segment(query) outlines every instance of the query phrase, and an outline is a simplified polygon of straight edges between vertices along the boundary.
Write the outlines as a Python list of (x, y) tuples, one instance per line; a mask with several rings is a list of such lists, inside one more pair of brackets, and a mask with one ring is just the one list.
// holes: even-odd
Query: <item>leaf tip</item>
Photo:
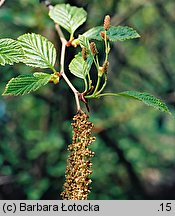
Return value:
[(142, 36), (138, 33), (137, 32), (136, 38), (140, 38)]
[(7, 93), (7, 89), (5, 87), (4, 93), (3, 91), (2, 96), (9, 96), (10, 94), (11, 93)]

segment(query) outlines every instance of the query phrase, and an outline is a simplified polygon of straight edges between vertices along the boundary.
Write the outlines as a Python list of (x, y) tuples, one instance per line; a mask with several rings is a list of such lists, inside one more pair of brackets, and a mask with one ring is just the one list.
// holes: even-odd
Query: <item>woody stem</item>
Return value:
[(77, 109), (77, 111), (80, 111), (81, 109), (79, 98), (79, 93), (78, 91), (73, 85), (66, 75), (64, 69), (65, 55), (67, 40), (66, 40), (62, 31), (59, 25), (57, 24), (55, 24), (55, 27), (60, 38), (62, 44), (61, 53), (60, 65), (61, 67), (60, 74), (71, 89), (73, 91), (75, 98)]

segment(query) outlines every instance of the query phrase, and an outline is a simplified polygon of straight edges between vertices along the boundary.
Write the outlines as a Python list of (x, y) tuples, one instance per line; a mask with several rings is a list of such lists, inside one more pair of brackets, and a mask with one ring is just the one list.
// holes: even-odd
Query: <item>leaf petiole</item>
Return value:
[(87, 92), (88, 88), (88, 84), (86, 78), (84, 78), (84, 82), (85, 88), (84, 92)]
[(104, 89), (107, 83), (107, 74), (104, 74), (104, 83), (101, 88), (96, 94), (97, 97)]

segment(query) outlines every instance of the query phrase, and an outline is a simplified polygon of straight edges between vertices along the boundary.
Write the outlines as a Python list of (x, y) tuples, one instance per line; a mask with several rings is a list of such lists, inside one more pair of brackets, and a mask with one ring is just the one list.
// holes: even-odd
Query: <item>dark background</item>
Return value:
[[(98, 137), (92, 148), (96, 153), (93, 159), (92, 191), (88, 199), (175, 199), (175, 126), (173, 117), (156, 111), (136, 101), (119, 98), (108, 97), (108, 98), (90, 101), (90, 120), (95, 124), (94, 135)], [(66, 148), (71, 142), (72, 133), (70, 124), (72, 118), (76, 112), (74, 96), (63, 80), (59, 85), (54, 86), (50, 84), (33, 94), (21, 97), (0, 97), (0, 199), (60, 199), (59, 195), (62, 190), (67, 154)], [(109, 81), (106, 90), (116, 92), (127, 90), (145, 91), (157, 96), (166, 102), (174, 115), (175, 97), (175, 8), (174, 0), (104, 0), (80, 1), (82, 0), (64, 1), (55, 0), (51, 3), (69, 3), (73, 5), (84, 7), (88, 13), (88, 21), (77, 31), (80, 33), (96, 25), (101, 25), (106, 14), (111, 14), (113, 25), (128, 25), (136, 29), (140, 34), (142, 38), (113, 44), (110, 56), (110, 64)], [(60, 42), (54, 29), (54, 25), (47, 15), (48, 11), (44, 5), (39, 4), (37, 0), (16, 0), (10, 1), (6, 0), (5, 4), (0, 9), (0, 38), (16, 38), (22, 34), (29, 32), (34, 32), (43, 35), (53, 42), (58, 51), (59, 59)], [(36, 70), (21, 64), (10, 66), (0, 67), (0, 93), (2, 93), (8, 80), (18, 75), (36, 72)], [(81, 80), (72, 76), (67, 69), (66, 73), (77, 88), (82, 89)], [(66, 68), (75, 53), (75, 49), (71, 48), (66, 56)], [(102, 49), (98, 43), (98, 50)]]

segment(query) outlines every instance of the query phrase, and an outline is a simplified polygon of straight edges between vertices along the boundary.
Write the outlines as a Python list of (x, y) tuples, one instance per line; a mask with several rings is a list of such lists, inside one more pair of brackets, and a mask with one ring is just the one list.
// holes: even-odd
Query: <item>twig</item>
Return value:
[(75, 96), (76, 103), (77, 107), (77, 111), (81, 111), (81, 108), (79, 98), (79, 94), (78, 90), (75, 89), (77, 88), (75, 88), (67, 77), (65, 73), (63, 71), (62, 76), (73, 92)]
[[(77, 112), (81, 111), (80, 101), (79, 99), (79, 95), (80, 93), (79, 92), (73, 85), (66, 75), (64, 70), (65, 56), (66, 47), (67, 41), (59, 25), (60, 24), (55, 23), (55, 28), (60, 38), (62, 44), (61, 53), (60, 64), (61, 68), (60, 70), (60, 74), (71, 89), (73, 91), (75, 98), (77, 108)], [(48, 6), (49, 10), (50, 10), (54, 7), (51, 5)]]
[(60, 63), (61, 69), (60, 74), (61, 76), (64, 72), (64, 67), (65, 57), (65, 53), (67, 41), (64, 36), (60, 27), (58, 24), (55, 24), (55, 29), (56, 29), (59, 36), (62, 44), (61, 53), (61, 58)]
[(0, 8), (2, 5), (5, 1), (6, 0), (0, 0)]
[(57, 24), (55, 24), (55, 29), (56, 29), (61, 41), (61, 42), (66, 44), (67, 42), (67, 40), (66, 40), (62, 31), (59, 25)]

